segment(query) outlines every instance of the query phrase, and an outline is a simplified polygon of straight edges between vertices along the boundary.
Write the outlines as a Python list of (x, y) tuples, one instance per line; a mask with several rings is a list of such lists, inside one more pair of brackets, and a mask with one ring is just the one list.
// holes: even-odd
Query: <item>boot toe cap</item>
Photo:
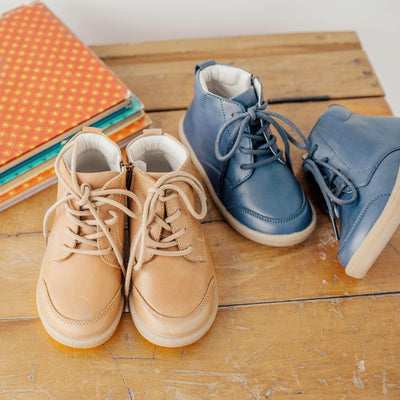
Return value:
[(147, 300), (142, 295), (135, 285), (130, 295), (130, 303), (131, 313), (135, 324), (140, 333), (148, 340), (155, 344), (166, 347), (178, 347), (190, 344), (196, 341), (206, 333), (214, 321), (218, 305), (218, 296), (216, 286), (215, 277), (212, 277), (200, 303), (193, 306), (191, 312), (185, 315), (175, 316), (166, 315), (160, 310), (153, 308)]
[(116, 328), (123, 311), (123, 299), (121, 296), (121, 286), (116, 292), (104, 308), (99, 311), (87, 312), (85, 318), (80, 318), (76, 315), (69, 315), (68, 311), (55, 307), (55, 294), (50, 291), (45, 280), (41, 279), (38, 284), (37, 291), (37, 305), (40, 317), (46, 330), (54, 339), (63, 344), (72, 347), (79, 347), (86, 348), (98, 346), (107, 340), (112, 335)]

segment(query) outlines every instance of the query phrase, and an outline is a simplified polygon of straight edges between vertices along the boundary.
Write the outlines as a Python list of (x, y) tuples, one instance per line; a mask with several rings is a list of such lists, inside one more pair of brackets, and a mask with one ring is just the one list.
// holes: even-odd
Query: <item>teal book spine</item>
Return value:
[[(51, 159), (57, 156), (57, 155), (63, 146), (73, 135), (60, 142), (55, 144), (4, 172), (0, 174), (0, 186), (9, 182), (12, 180), (37, 167)], [(143, 109), (143, 105), (137, 97), (133, 96), (129, 106), (123, 108), (92, 124), (91, 126), (103, 129), (103, 130), (107, 129), (142, 110)]]

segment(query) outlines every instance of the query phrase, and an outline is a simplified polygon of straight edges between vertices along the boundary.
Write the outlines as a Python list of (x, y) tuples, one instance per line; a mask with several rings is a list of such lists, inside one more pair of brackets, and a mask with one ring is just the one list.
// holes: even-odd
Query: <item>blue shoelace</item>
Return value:
[[(303, 166), (304, 171), (312, 174), (315, 181), (318, 185), (327, 207), (328, 213), (332, 223), (336, 239), (340, 238), (336, 221), (338, 218), (337, 205), (347, 205), (352, 203), (357, 199), (358, 193), (356, 188), (352, 182), (338, 169), (329, 164), (329, 160), (328, 157), (318, 159), (313, 155), (319, 146), (315, 145), (304, 159)], [(339, 198), (347, 188), (352, 197), (348, 199)], [(341, 179), (340, 183), (338, 182), (337, 177)]]
[[(276, 160), (283, 162), (292, 170), (292, 165), (290, 157), (290, 151), (289, 142), (302, 149), (306, 149), (308, 145), (308, 140), (296, 125), (287, 118), (277, 113), (265, 109), (268, 103), (264, 101), (259, 105), (255, 105), (249, 108), (244, 112), (234, 113), (231, 119), (226, 122), (219, 130), (215, 142), (215, 154), (217, 159), (222, 162), (226, 162), (231, 159), (237, 150), (243, 153), (258, 156), (264, 155), (269, 156), (258, 161), (241, 165), (241, 169), (253, 169), (273, 162)], [(241, 121), (233, 129), (227, 144), (226, 154), (222, 154), (220, 149), (222, 136), (230, 127), (238, 121)], [(285, 150), (285, 161), (283, 160), (282, 151), (278, 147), (276, 143), (276, 138), (272, 133), (270, 129), (271, 125), (274, 127), (282, 139)], [(276, 119), (283, 121), (302, 139), (303, 143), (298, 142)], [(240, 146), (242, 138), (249, 138), (253, 144), (253, 149), (247, 149)], [(253, 134), (251, 126), (259, 122), (261, 127)], [(244, 133), (248, 126), (250, 133)], [(260, 143), (265, 142), (259, 146), (255, 146), (255, 143)]]

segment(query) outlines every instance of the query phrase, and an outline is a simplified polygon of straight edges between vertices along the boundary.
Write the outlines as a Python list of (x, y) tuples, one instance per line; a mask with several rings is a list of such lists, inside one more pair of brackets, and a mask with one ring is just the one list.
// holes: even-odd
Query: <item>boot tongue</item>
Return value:
[[(258, 100), (257, 94), (254, 86), (252, 84), (250, 87), (243, 92), (236, 96), (231, 98), (231, 100), (241, 104), (245, 109), (247, 109), (257, 104)], [(247, 149), (252, 149), (253, 147), (253, 142), (248, 140), (242, 137), (241, 146)], [(245, 158), (250, 158), (250, 156), (246, 154)]]
[(257, 95), (254, 87), (253, 85), (248, 88), (248, 89), (236, 96), (231, 98), (231, 100), (235, 101), (241, 104), (245, 107), (247, 108), (255, 105), (258, 101)]
[[(153, 178), (155, 182), (156, 181), (165, 175), (168, 172), (147, 172), (147, 176)], [(191, 173), (191, 165), (188, 159), (186, 161), (181, 167), (176, 170)], [(162, 229), (161, 230), (158, 240), (161, 240), (170, 235), (172, 233), (166, 230)], [(191, 200), (192, 198), (192, 194), (188, 192), (188, 187), (184, 184), (182, 188), (186, 193)], [(163, 203), (162, 205), (164, 209), (163, 212), (163, 216), (164, 218), (168, 216), (168, 212), (166, 207), (166, 203)], [(180, 249), (176, 246), (174, 246), (167, 249), (170, 251), (177, 251)], [(174, 184), (176, 184), (180, 186), (179, 182)]]
[[(255, 85), (251, 85), (248, 89), (243, 92), (235, 97), (231, 99), (241, 104), (246, 108), (252, 107), (258, 103), (258, 96), (262, 97), (262, 92), (261, 85), (258, 91), (260, 94), (258, 95)], [(262, 141), (258, 142), (253, 142), (249, 143), (243, 139), (241, 145), (246, 148), (255, 149), (264, 144)], [(254, 157), (254, 161), (259, 161), (266, 158), (270, 157), (271, 153), (264, 154), (258, 155)], [(257, 124), (252, 126), (254, 131), (259, 130), (260, 126), (258, 122)], [(259, 82), (258, 80), (255, 82)]]
[[(86, 183), (90, 185), (93, 190), (97, 189), (101, 189), (116, 176), (120, 174), (118, 171), (106, 171), (102, 172), (88, 173), (89, 172), (81, 173), (77, 172), (76, 174), (78, 183), (80, 185)], [(81, 227), (79, 230), (79, 234), (82, 236), (95, 233), (92, 228), (85, 228)], [(93, 249), (93, 247), (88, 245), (84, 243), (78, 243), (77, 248), (82, 249)], [(86, 217), (82, 217), (82, 220), (93, 220), (94, 216), (90, 215)], [(78, 209), (80, 207), (75, 207)], [(101, 213), (103, 211), (98, 211)]]
[(113, 178), (121, 173), (117, 171), (105, 171), (103, 172), (96, 172), (92, 173), (84, 172), (86, 173), (81, 172), (77, 172), (77, 177), (79, 185), (83, 183), (87, 183), (94, 189), (101, 189), (108, 182)]

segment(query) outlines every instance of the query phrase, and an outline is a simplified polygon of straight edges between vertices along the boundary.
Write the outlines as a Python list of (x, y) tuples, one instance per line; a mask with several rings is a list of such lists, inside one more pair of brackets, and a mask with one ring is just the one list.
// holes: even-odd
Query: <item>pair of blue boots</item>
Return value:
[[(332, 106), (320, 117), (308, 138), (289, 120), (281, 115), (266, 109), (267, 103), (263, 100), (262, 85), (259, 79), (241, 68), (208, 60), (195, 66), (194, 98), (180, 124), (180, 138), (187, 147), (194, 163), (205, 182), (215, 203), (226, 220), (234, 229), (247, 238), (260, 243), (273, 246), (290, 246), (304, 241), (316, 227), (316, 214), (293, 173), (290, 156), (290, 142), (308, 152), (303, 158), (303, 169), (307, 181), (318, 202), (331, 218), (336, 238), (340, 240), (338, 254), (339, 261), (349, 275), (356, 278), (362, 278), (373, 264), (400, 223), (400, 118), (380, 117), (355, 114), (342, 106)], [(282, 138), (284, 152), (279, 148), (273, 130)], [(288, 132), (287, 127), (296, 133), (299, 141)]]

